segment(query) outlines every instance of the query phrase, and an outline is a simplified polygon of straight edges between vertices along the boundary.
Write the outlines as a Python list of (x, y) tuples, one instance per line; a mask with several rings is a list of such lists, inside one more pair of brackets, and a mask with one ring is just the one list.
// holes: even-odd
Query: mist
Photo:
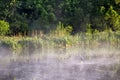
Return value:
[(56, 53), (56, 50), (52, 49), (51, 49), (47, 51), (44, 49), (45, 50), (41, 52), (43, 53), (39, 53), (39, 50), (36, 50), (34, 54), (30, 55), (23, 55), (19, 56), (14, 54), (10, 55), (8, 54), (9, 50), (2, 48), (0, 50), (0, 80), (118, 80), (120, 79), (119, 74), (120, 76), (120, 54), (119, 50), (115, 50), (105, 48), (93, 49), (81, 49), (73, 47), (72, 49), (67, 49), (66, 52), (60, 53)]
[(120, 0), (62, 0), (1, 0), (0, 3), (0, 80), (120, 80)]

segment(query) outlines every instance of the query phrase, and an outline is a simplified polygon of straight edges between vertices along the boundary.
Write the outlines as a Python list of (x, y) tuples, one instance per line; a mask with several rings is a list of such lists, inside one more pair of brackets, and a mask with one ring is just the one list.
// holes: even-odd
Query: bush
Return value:
[(54, 36), (61, 37), (69, 35), (72, 33), (73, 27), (71, 26), (64, 26), (64, 23), (63, 25), (60, 21), (59, 23), (56, 27), (56, 29), (52, 31), (51, 35)]
[(25, 39), (18, 41), (18, 44), (20, 44), (22, 48), (22, 54), (28, 54), (28, 55), (32, 54), (37, 50), (39, 50), (40, 53), (42, 50), (42, 45), (40, 41), (41, 40), (35, 39), (28, 38), (30, 39), (25, 38), (27, 39)]
[(1, 36), (6, 35), (9, 31), (9, 23), (3, 20), (0, 20), (0, 34)]
[[(9, 38), (4, 38), (4, 39), (0, 41), (0, 49), (3, 50), (3, 51), (0, 51), (4, 54), (19, 54), (21, 50), (21, 46), (18, 44), (16, 40)], [(6, 51), (4, 51), (4, 50), (5, 50)]]

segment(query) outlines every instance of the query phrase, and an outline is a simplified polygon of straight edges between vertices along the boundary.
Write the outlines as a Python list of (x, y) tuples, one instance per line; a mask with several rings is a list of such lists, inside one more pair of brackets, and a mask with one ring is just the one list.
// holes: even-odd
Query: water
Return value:
[(96, 57), (86, 58), (85, 56), (81, 55), (74, 55), (68, 58), (63, 59), (61, 58), (56, 57), (56, 56), (46, 54), (43, 58), (37, 58), (36, 60), (34, 56), (33, 58), (33, 54), (31, 57), (27, 57), (27, 59), (24, 55), (24, 58), (20, 57), (18, 57), (14, 60), (13, 58), (9, 59), (8, 57), (4, 58), (1, 58), (0, 69), (0, 80), (120, 80), (120, 63), (119, 56), (105, 57)]

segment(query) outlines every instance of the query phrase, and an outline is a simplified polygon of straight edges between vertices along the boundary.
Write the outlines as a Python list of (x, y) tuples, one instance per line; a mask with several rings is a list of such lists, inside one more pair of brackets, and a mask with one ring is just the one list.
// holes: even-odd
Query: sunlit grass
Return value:
[(32, 37), (25, 37), (19, 36), (21, 37), (16, 36), (10, 37), (0, 36), (0, 46), (2, 47), (6, 47), (6, 48), (11, 50), (15, 53), (19, 54), (23, 53), (21, 54), (25, 54), (29, 53), (28, 54), (33, 51), (33, 54), (36, 49), (37, 51), (41, 53), (46, 51), (50, 49), (57, 49), (59, 53), (60, 49), (63, 50), (72, 49), (73, 47), (75, 48), (89, 50), (98, 50), (102, 48), (103, 49), (113, 50), (115, 49), (119, 50), (120, 48), (120, 32), (114, 32), (110, 30), (107, 30), (102, 32), (97, 31), (90, 33), (92, 32), (81, 33), (74, 35), (70, 35), (66, 34), (65, 36), (65, 34), (61, 36), (58, 34), (60, 36), (56, 36), (57, 34), (50, 33), (50, 35), (44, 35), (44, 37), (36, 37), (38, 36)]

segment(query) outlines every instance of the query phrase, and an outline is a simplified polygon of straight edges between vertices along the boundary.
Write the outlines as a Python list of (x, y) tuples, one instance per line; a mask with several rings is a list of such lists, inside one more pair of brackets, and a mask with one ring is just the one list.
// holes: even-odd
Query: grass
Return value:
[(69, 49), (73, 47), (77, 47), (83, 49), (97, 49), (101, 48), (110, 49), (120, 49), (120, 32), (114, 32), (110, 30), (102, 32), (95, 31), (94, 33), (89, 32), (76, 34), (77, 35), (67, 35), (69, 34), (65, 35), (65, 34), (61, 36), (59, 34), (60, 34), (60, 30), (58, 36), (57, 35), (56, 33), (55, 35), (52, 33), (48, 35), (44, 35), (43, 37), (36, 37), (38, 36), (34, 37), (6, 37), (1, 36), (0, 39), (0, 46), (3, 47), (4, 47), (11, 50), (15, 53), (20, 53), (21, 55), (21, 53), (25, 54), (26, 52), (26, 54), (31, 52), (37, 49), (38, 50), (49, 49)]
[(42, 37), (41, 34), (36, 35), (32, 35), (32, 37), (24, 36), (14, 36), (10, 37), (6, 36), (0, 36), (0, 49), (1, 47), (12, 51), (12, 53), (19, 55), (24, 54), (44, 53), (52, 53), (51, 50), (54, 50), (54, 53), (67, 53), (67, 51), (74, 48), (79, 49), (86, 50), (84, 51), (93, 50), (105, 49), (110, 50), (119, 50), (120, 48), (120, 31), (116, 31), (116, 32), (111, 30), (107, 30), (100, 32), (96, 30), (93, 31), (92, 29), (88, 28), (88, 30), (86, 32), (82, 33), (82, 32), (75, 35), (71, 35), (72, 27), (70, 26), (64, 27), (62, 23), (59, 23), (57, 26), (56, 30), (51, 31), (50, 33), (45, 35), (42, 32)]
[[(65, 33), (61, 35), (60, 36), (61, 31), (63, 33), (60, 29), (58, 33), (59, 34), (52, 32), (49, 34), (45, 35), (41, 37), (37, 36), (33, 37), (15, 36), (11, 37), (5, 36), (0, 36), (0, 48), (2, 47), (8, 49), (12, 51), (11, 55), (12, 54), (18, 55), (22, 55), (24, 56), (19, 56), (5, 57), (2, 59), (1, 57), (1, 61), (4, 61), (4, 64), (6, 63), (10, 63), (11, 62), (7, 62), (9, 59), (14, 62), (17, 61), (24, 62), (24, 63), (30, 60), (37, 61), (40, 59), (43, 59), (44, 55), (44, 54), (51, 53), (56, 53), (55, 57), (59, 58), (59, 59), (64, 61), (65, 60), (72, 56), (74, 57), (75, 56), (79, 53), (80, 54), (83, 56), (84, 56), (85, 60), (96, 59), (94, 58), (103, 59), (105, 56), (106, 60), (107, 58), (112, 59), (111, 63), (114, 59), (119, 59), (120, 53), (119, 51), (120, 47), (120, 32), (114, 32), (110, 30), (102, 31), (104, 32), (95, 31), (93, 32), (89, 31), (85, 33), (80, 33), (75, 35), (71, 35), (67, 33), (67, 34)], [(119, 64), (112, 67), (108, 67), (107, 69), (113, 70), (113, 75), (119, 75), (119, 72), (118, 72), (120, 68)], [(42, 55), (36, 55), (36, 53), (40, 53)], [(23, 55), (33, 55), (31, 56), (25, 56)], [(13, 78), (13, 80), (16, 80), (16, 78)], [(77, 58), (76, 56), (75, 58)], [(5, 63), (5, 59), (6, 61)], [(63, 28), (62, 29), (63, 31)], [(61, 55), (58, 55), (59, 54)]]

